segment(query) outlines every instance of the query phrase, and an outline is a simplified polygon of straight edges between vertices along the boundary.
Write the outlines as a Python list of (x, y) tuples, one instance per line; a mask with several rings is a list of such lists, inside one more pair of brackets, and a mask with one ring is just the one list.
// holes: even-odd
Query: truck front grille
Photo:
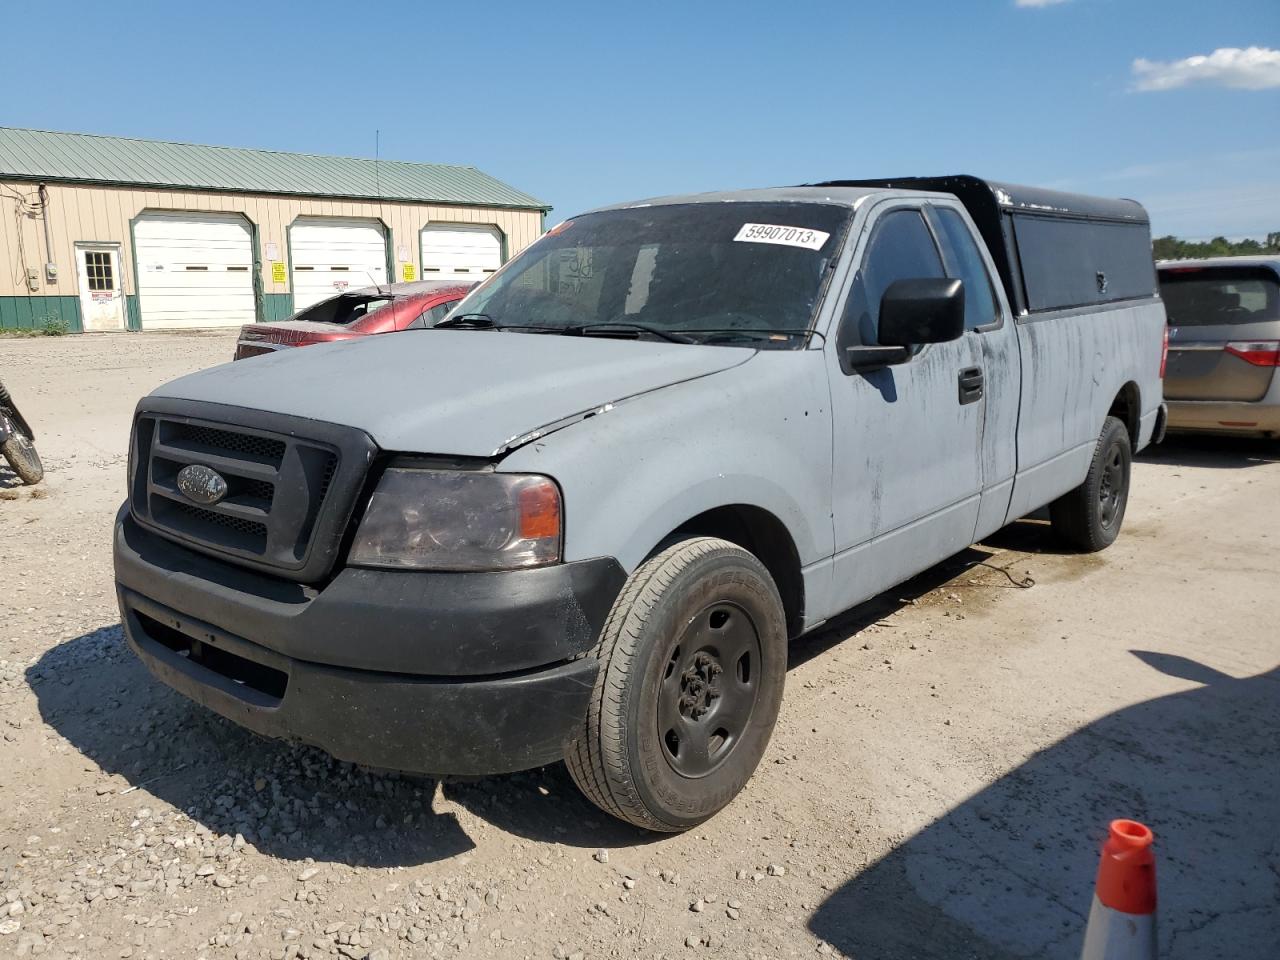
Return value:
[(209, 451), (230, 453), (260, 462), (279, 466), (286, 450), (285, 441), (256, 434), (235, 432), (182, 422), (170, 422), (171, 440), (186, 446)]
[[(306, 435), (292, 429), (295, 419), (240, 410), (235, 415), (246, 423), (211, 422), (162, 411), (140, 411), (134, 428), (130, 506), (135, 519), (159, 533), (193, 547), (297, 580), (319, 579), (328, 572), (373, 452), (373, 444), (363, 432), (314, 421), (299, 421), (311, 428)], [(228, 485), (225, 495), (215, 503), (197, 502), (180, 490), (178, 473), (193, 463), (214, 469)], [(162, 406), (183, 406), (175, 400)]]

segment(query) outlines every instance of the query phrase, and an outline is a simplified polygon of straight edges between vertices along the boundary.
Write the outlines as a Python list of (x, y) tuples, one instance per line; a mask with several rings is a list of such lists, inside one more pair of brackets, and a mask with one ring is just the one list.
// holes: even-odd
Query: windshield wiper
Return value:
[(784, 338), (802, 338), (817, 332), (806, 329), (758, 329), (736, 328), (705, 328), (685, 330), (684, 333), (691, 335), (690, 339), (702, 337), (701, 342), (708, 343), (723, 339), (742, 339), (755, 341), (764, 340), (774, 341)]
[(606, 336), (631, 333), (652, 335), (671, 342), (680, 343), (696, 343), (693, 338), (648, 325), (628, 322), (602, 322), (569, 326), (563, 329), (563, 335), (590, 336)]
[(448, 317), (438, 322), (432, 327), (426, 329), (458, 328), (465, 329), (500, 329), (499, 325), (490, 316), (480, 313), (469, 313)]

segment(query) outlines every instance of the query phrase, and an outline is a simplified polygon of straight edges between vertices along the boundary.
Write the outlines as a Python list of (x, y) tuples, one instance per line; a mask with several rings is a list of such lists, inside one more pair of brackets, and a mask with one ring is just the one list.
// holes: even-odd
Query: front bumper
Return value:
[(481, 775), (526, 769), (560, 759), (564, 744), (582, 722), (595, 680), (596, 660), (582, 657), (593, 645), (626, 576), (616, 561), (607, 558), (501, 573), (436, 573), (344, 569), (324, 587), (312, 588), (266, 576), (189, 551), (139, 527), (123, 509), (116, 523), (114, 547), (118, 600), (128, 644), (156, 677), (188, 697), (262, 735), (313, 744), (341, 759), (371, 766), (433, 774)]
[(1205, 401), (1168, 401), (1169, 412), (1168, 427), (1169, 431), (1193, 431), (1245, 436), (1280, 436), (1280, 396), (1273, 402), (1269, 395), (1266, 400), (1254, 402)]

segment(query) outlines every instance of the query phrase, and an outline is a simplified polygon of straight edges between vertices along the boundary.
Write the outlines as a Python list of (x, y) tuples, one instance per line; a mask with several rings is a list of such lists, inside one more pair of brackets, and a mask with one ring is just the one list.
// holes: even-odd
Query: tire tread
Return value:
[(686, 828), (663, 820), (646, 807), (635, 785), (626, 750), (625, 692), (633, 670), (639, 668), (637, 654), (642, 643), (644, 627), (660, 597), (689, 565), (714, 553), (730, 552), (757, 568), (767, 582), (772, 582), (762, 564), (753, 556), (731, 542), (711, 537), (696, 537), (662, 549), (633, 572), (611, 610), (594, 649), (588, 654), (602, 661), (582, 731), (566, 748), (565, 761), (572, 779), (587, 798), (609, 814), (640, 827), (659, 832), (678, 832)]
[(1104, 466), (1104, 453), (1109, 447), (1111, 437), (1118, 432), (1128, 446), (1128, 433), (1123, 421), (1113, 416), (1107, 416), (1094, 451), (1089, 470), (1083, 483), (1049, 505), (1053, 532), (1068, 543), (1085, 552), (1097, 552), (1107, 548), (1114, 539), (1106, 540), (1096, 517), (1096, 500), (1094, 493)]
[(31, 443), (15, 433), (0, 446), (0, 452), (23, 484), (32, 485), (37, 483), (43, 478), (44, 470), (38, 454)]

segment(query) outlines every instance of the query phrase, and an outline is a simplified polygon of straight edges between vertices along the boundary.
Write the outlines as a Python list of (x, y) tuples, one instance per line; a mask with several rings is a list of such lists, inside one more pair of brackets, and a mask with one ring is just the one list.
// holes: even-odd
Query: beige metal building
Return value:
[(316, 156), (0, 127), (0, 328), (36, 328), (53, 325), (72, 331), (202, 328), (274, 320), (344, 289), (412, 279), (481, 280), (542, 234), (547, 205), (471, 167)]

